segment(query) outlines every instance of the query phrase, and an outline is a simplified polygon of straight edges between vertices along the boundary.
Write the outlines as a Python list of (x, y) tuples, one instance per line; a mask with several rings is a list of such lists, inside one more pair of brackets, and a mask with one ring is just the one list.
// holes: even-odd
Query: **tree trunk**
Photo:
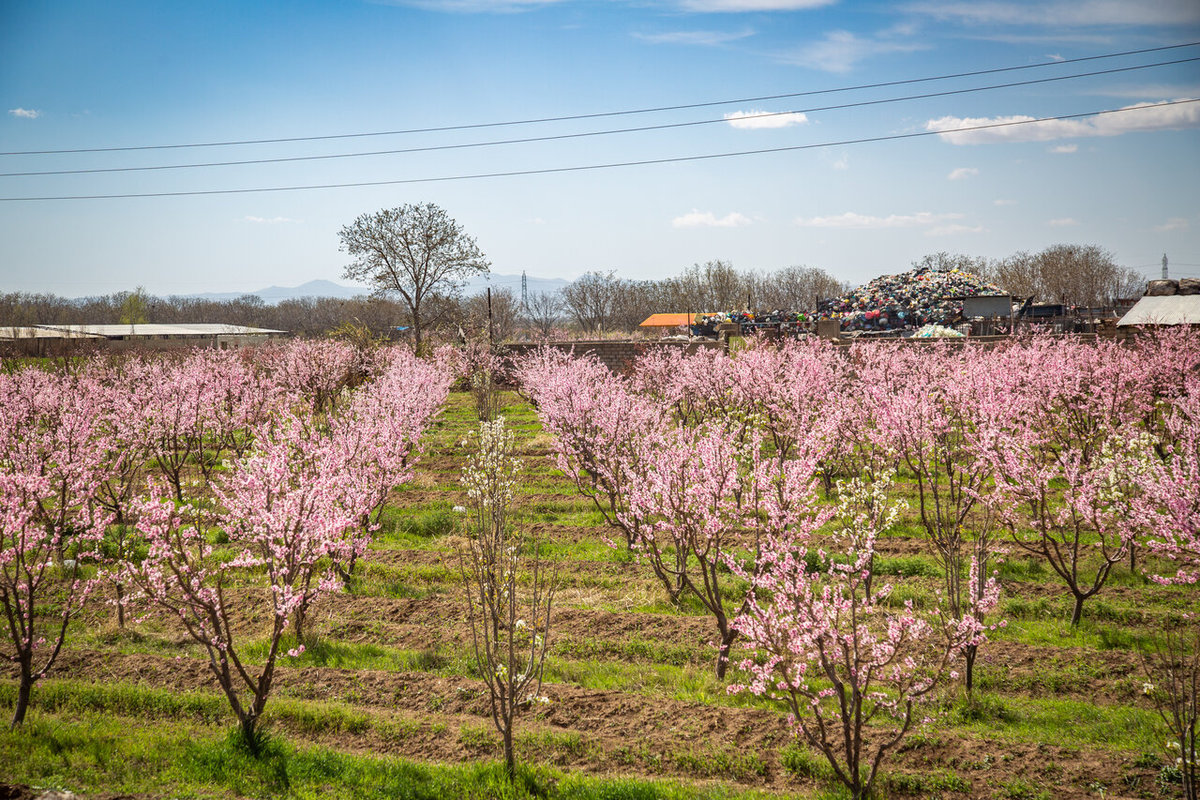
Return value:
[(965, 677), (967, 695), (970, 697), (973, 690), (973, 673), (978, 649), (978, 645), (969, 645), (966, 649), (965, 656), (966, 660)]
[(1077, 593), (1074, 596), (1074, 607), (1071, 620), (1071, 625), (1077, 628), (1081, 620), (1083, 603), (1085, 599), (1084, 595)]
[(351, 555), (348, 565), (345, 567), (339, 564), (335, 565), (342, 582), (343, 588), (348, 594), (353, 594), (353, 571), (356, 563), (357, 553)]
[(15, 705), (11, 728), (15, 730), (23, 724), (30, 700), (31, 690), (33, 682), (31, 672), (28, 664), (22, 663), (20, 671), (18, 693)]
[(513, 747), (513, 742), (512, 721), (510, 720), (503, 733), (505, 765), (506, 773), (510, 781), (515, 780), (515, 759)]
[(124, 587), (121, 582), (117, 582), (115, 586), (117, 601), (118, 628), (124, 629), (125, 625), (124, 600)]
[(245, 745), (252, 755), (259, 755), (259, 739), (256, 734), (257, 716), (252, 714), (245, 714), (241, 717), (240, 724), (241, 735)]
[(737, 638), (737, 631), (732, 628), (722, 633), (721, 643), (719, 648), (716, 666), (716, 677), (719, 679), (724, 679), (728, 667), (729, 655), (733, 641)]
[(303, 644), (304, 626), (306, 619), (307, 608), (302, 606), (297, 609), (293, 618), (294, 622), (294, 632), (298, 645)]

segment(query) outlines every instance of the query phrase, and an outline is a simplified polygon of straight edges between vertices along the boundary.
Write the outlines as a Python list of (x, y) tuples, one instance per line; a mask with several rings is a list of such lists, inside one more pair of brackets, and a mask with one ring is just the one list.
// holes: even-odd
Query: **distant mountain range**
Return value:
[[(191, 298), (218, 301), (232, 300), (249, 295), (260, 297), (267, 305), (273, 305), (285, 300), (305, 298), (333, 298), (346, 299), (369, 294), (369, 288), (345, 286), (326, 280), (315, 280), (293, 287), (272, 286), (252, 292), (214, 292), (186, 295)], [(487, 276), (476, 276), (463, 289), (464, 297), (484, 292), (489, 286), (494, 290), (509, 289), (519, 297), (521, 289), (521, 275), (492, 273)], [(554, 291), (570, 284), (569, 280), (540, 278), (530, 276), (526, 279), (529, 293)]]

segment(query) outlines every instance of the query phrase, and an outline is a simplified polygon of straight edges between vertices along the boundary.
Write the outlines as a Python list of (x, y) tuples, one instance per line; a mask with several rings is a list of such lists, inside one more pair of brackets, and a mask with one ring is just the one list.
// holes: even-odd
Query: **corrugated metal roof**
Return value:
[(0, 340), (52, 339), (93, 339), (102, 337), (91, 334), (32, 326), (23, 327), (0, 327)]
[(88, 334), (107, 338), (161, 336), (177, 336), (182, 337), (195, 336), (232, 335), (262, 335), (287, 332), (278, 330), (254, 328), (246, 326), (208, 323), (185, 323), (183, 324), (132, 324), (58, 325), (39, 325), (40, 328), (78, 334)]
[(678, 327), (692, 324), (692, 320), (694, 315), (686, 313), (657, 313), (652, 315), (642, 322), (638, 327)]
[(1200, 295), (1175, 295), (1173, 296), (1144, 296), (1117, 322), (1118, 326), (1200, 324)]

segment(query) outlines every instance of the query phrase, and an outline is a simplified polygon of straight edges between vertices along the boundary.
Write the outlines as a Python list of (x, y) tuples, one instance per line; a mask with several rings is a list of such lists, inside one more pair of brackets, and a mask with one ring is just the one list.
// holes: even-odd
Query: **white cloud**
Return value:
[(817, 8), (833, 4), (837, 0), (679, 0), (680, 7), (687, 11), (706, 13), (714, 13), (773, 11), (790, 11)]
[(242, 221), (253, 224), (277, 224), (296, 223), (300, 221), (280, 216), (269, 218), (254, 216), (245, 216)]
[(847, 153), (842, 153), (839, 158), (832, 163), (832, 167), (837, 170), (847, 170), (849, 166), (849, 159)]
[(633, 33), (633, 37), (641, 41), (652, 44), (668, 44), (702, 46), (717, 46), (753, 36), (755, 32), (751, 29), (745, 29), (735, 32), (713, 31), (678, 31), (653, 34)]
[(961, 167), (953, 170), (947, 176), (949, 180), (960, 180), (975, 176), (979, 174), (978, 168)]
[[(1052, 141), (1056, 139), (1122, 135), (1126, 133), (1200, 127), (1200, 103), (1190, 102), (1185, 104), (1171, 105), (1140, 103), (1125, 107), (1118, 112), (1104, 114), (1088, 118), (1036, 121), (1034, 117), (1019, 115), (989, 118), (961, 118), (949, 116), (927, 121), (925, 130), (939, 132), (943, 141), (959, 145), (1007, 142)], [(1007, 125), (979, 130), (958, 131), (957, 129), (977, 127), (989, 125)]]
[(1189, 223), (1187, 219), (1178, 217), (1169, 218), (1164, 224), (1154, 226), (1153, 231), (1161, 233), (1177, 230), (1183, 230), (1189, 228)]
[(829, 72), (840, 73), (849, 72), (861, 61), (868, 57), (897, 52), (911, 52), (928, 49), (928, 45), (909, 41), (896, 41), (889, 36), (903, 31), (889, 31), (881, 35), (864, 38), (848, 31), (828, 31), (822, 40), (802, 47), (782, 57), (785, 62)]
[(689, 213), (672, 219), (672, 227), (679, 228), (706, 227), (722, 227), (726, 228), (739, 227), (751, 224), (751, 219), (737, 212), (732, 212), (718, 219), (712, 212), (701, 212), (695, 209)]
[(738, 111), (725, 114), (724, 118), (733, 127), (739, 129), (775, 129), (798, 125), (806, 124), (808, 120), (805, 114), (793, 112), (783, 113), (773, 113), (756, 110)]
[(984, 231), (983, 226), (970, 226), (959, 224), (949, 224), (931, 228), (926, 233), (927, 236), (944, 236), (965, 233), (979, 233)]
[(18, 107), (18, 108), (11, 109), (7, 112), (13, 116), (18, 118), (33, 119), (40, 117), (42, 113), (40, 110), (28, 109)]
[(1014, 206), (1018, 204), (1018, 201), (1009, 199), (1001, 199), (999, 198), (993, 201), (994, 205), (999, 207), (1008, 206)]
[(1060, 62), (1066, 59), (1060, 54), (1047, 54), (1047, 58), (1055, 62)]
[(864, 215), (852, 212), (846, 212), (839, 215), (822, 217), (800, 218), (794, 221), (796, 225), (802, 227), (850, 229), (872, 229), (907, 228), (933, 225), (963, 218), (963, 214), (958, 213), (935, 214), (930, 212), (920, 212), (909, 215), (890, 215), (886, 217)]
[(1060, 218), (1052, 219), (1047, 222), (1048, 225), (1054, 227), (1068, 227), (1080, 224), (1075, 218), (1066, 217), (1064, 218)]
[(1077, 152), (1078, 148), (1078, 144), (1068, 144), (1062, 145), (1055, 146), (1049, 149), (1049, 152), (1057, 154), (1068, 154)]
[(1000, 0), (959, 0), (951, 1), (918, 2), (908, 5), (907, 10), (928, 15), (941, 20), (952, 20), (968, 25), (991, 26), (996, 25), (1066, 27), (1182, 25), (1200, 22), (1200, 5), (1193, 0), (1156, 0), (1152, 2), (1132, 2), (1124, 0), (1032, 0), (1026, 3)]

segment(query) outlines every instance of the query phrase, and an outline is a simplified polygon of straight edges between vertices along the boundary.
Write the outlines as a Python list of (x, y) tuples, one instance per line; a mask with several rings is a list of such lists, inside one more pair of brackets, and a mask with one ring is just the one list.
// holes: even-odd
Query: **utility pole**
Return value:
[(494, 345), (493, 326), (492, 298), (490, 286), (487, 289), (487, 301), (488, 323), (488, 337), (489, 347)]
[(1162, 279), (1167, 281), (1168, 277), (1168, 259), (1166, 254), (1164, 252), (1162, 259)]

